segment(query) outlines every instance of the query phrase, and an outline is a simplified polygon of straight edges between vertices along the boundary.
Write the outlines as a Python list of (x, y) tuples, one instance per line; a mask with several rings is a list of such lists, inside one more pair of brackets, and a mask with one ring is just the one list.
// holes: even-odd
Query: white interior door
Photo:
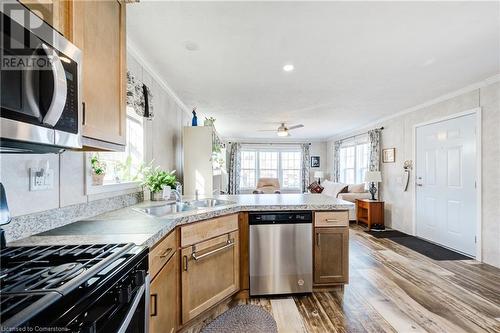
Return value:
[(472, 114), (419, 127), (416, 130), (416, 232), (417, 236), (459, 251), (475, 257), (476, 215), (477, 204), (476, 199), (476, 140), (475, 136), (476, 114)]

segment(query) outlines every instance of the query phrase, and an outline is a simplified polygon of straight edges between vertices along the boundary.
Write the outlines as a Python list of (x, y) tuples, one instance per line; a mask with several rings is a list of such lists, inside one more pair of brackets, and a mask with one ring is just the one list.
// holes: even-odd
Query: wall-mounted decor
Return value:
[(319, 168), (320, 166), (320, 156), (311, 156), (311, 161), (310, 166), (313, 168)]
[(406, 160), (404, 163), (403, 167), (404, 171), (403, 178), (403, 191), (405, 191), (405, 193), (408, 189), (410, 178), (410, 173), (413, 166), (413, 162), (410, 160)]
[(394, 163), (395, 161), (395, 148), (389, 148), (387, 149), (383, 149), (382, 151), (383, 163)]

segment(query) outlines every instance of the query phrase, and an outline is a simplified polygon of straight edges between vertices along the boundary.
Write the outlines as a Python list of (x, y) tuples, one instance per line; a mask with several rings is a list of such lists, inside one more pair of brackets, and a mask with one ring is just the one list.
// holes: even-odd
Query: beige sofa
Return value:
[[(322, 194), (334, 197), (351, 202), (355, 203), (356, 199), (368, 199), (372, 196), (365, 188), (365, 183), (357, 184), (348, 184), (336, 183), (326, 180), (321, 184), (324, 188)], [(349, 220), (356, 220), (356, 209), (355, 207), (349, 211)]]

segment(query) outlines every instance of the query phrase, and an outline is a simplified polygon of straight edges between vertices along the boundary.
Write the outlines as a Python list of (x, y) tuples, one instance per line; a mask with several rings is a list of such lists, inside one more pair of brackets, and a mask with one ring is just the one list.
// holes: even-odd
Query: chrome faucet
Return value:
[(176, 202), (182, 202), (182, 186), (179, 182), (176, 186), (175, 190), (172, 190), (176, 198)]

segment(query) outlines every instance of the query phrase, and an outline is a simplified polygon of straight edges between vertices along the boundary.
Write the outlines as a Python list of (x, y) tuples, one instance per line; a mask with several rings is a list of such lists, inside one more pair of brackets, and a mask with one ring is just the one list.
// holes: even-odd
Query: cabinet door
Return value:
[(71, 13), (72, 5), (72, 0), (21, 0), (19, 1), (34, 13), (57, 30), (68, 39), (72, 41), (72, 17)]
[(196, 244), (182, 250), (182, 272), (181, 276), (182, 294), (182, 320), (183, 324), (194, 318), (201, 313), (235, 292), (239, 290), (239, 247), (238, 230), (230, 233)]
[(176, 252), (153, 280), (150, 286), (151, 303), (150, 304), (150, 312), (149, 333), (172, 333), (176, 331), (177, 323), (178, 294), (177, 289), (178, 273), (178, 252)]
[(314, 275), (314, 284), (329, 284), (348, 283), (348, 245), (349, 231), (348, 227), (336, 227), (332, 228), (315, 228)]
[(83, 130), (84, 144), (88, 147), (93, 147), (108, 150), (122, 150), (126, 142), (126, 56), (125, 19), (126, 5), (121, 1), (107, 1), (87, 0), (74, 2), (74, 42), (83, 52), (83, 93), (82, 100), (84, 104), (83, 109)]

